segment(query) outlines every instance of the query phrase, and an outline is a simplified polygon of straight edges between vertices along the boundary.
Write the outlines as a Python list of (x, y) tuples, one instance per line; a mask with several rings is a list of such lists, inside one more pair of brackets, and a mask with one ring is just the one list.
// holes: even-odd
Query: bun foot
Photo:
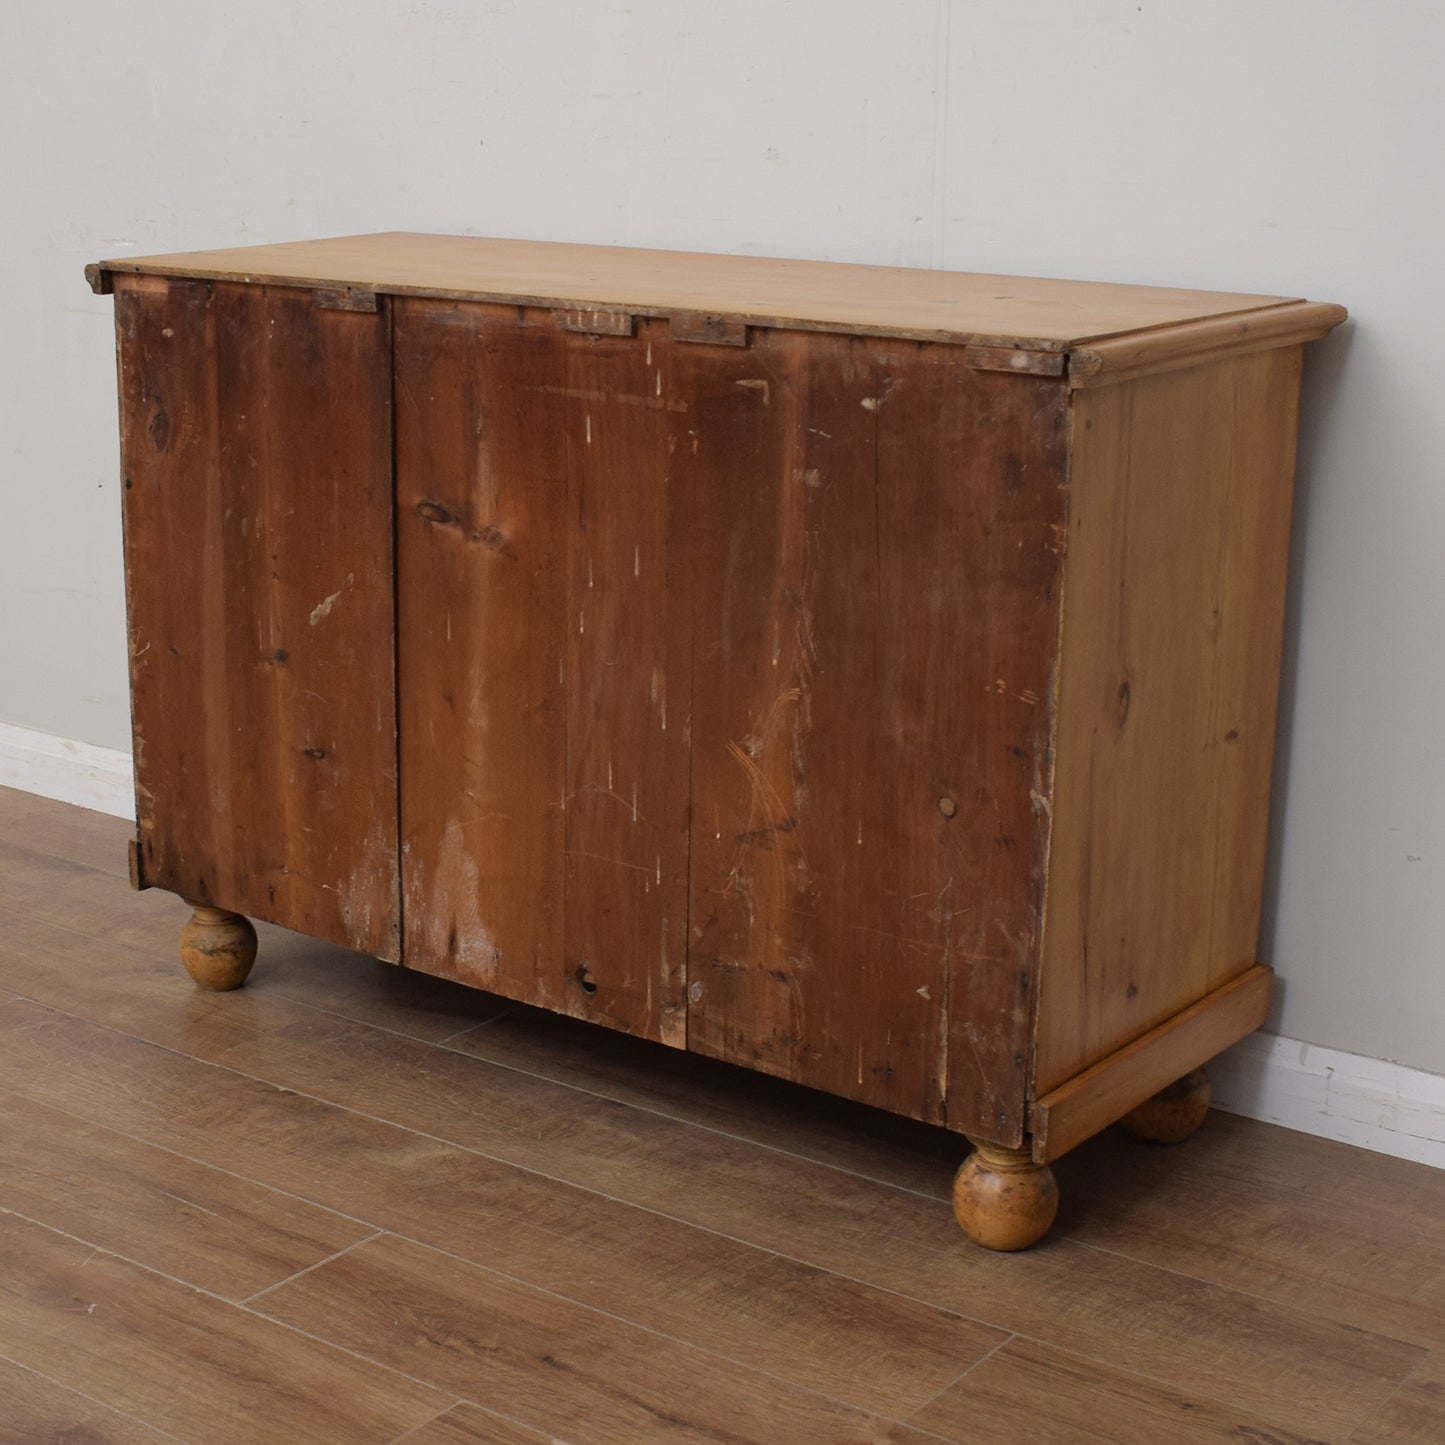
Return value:
[(203, 989), (227, 992), (244, 984), (255, 961), (257, 950), (257, 935), (251, 922), (242, 915), (210, 906), (193, 904), (193, 916), (182, 929), (179, 941), (180, 958), (192, 979)]
[(1125, 1132), (1143, 1141), (1161, 1144), (1176, 1144), (1188, 1138), (1204, 1123), (1210, 1103), (1210, 1085), (1205, 1069), (1199, 1068), (1163, 1089), (1118, 1121)]
[(995, 1251), (1023, 1250), (1041, 1239), (1053, 1223), (1058, 1207), (1058, 1189), (1050, 1167), (1034, 1163), (1028, 1148), (1014, 1149), (970, 1139), (975, 1148), (954, 1177), (953, 1200), (955, 1215), (964, 1232), (976, 1242)]

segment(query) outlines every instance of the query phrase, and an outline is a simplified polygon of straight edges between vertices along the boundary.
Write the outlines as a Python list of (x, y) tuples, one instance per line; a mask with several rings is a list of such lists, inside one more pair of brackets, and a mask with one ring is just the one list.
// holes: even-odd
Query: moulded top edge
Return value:
[(1055, 351), (1142, 332), (1286, 306), (1297, 298), (785, 259), (407, 233), (381, 234), (107, 260), (87, 269), (97, 289), (108, 289), (109, 276), (124, 272), (494, 301), (559, 307), (628, 309), (644, 315), (707, 314), (747, 323)]

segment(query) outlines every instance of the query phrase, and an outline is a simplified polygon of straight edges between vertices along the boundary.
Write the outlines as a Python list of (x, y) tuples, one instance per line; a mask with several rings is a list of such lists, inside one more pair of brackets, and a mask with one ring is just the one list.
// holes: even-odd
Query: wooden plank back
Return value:
[(154, 885), (393, 959), (399, 956), (391, 556), (389, 314), (320, 310), (308, 291), (128, 277), (117, 285), (125, 534), (141, 872)]

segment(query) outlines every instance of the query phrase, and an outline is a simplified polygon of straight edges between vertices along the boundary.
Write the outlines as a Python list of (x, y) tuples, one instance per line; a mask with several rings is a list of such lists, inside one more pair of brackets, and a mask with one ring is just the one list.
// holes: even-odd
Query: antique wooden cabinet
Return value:
[(1056, 1196), (1047, 1162), (1124, 1114), (1151, 1137), (1187, 1134), (1205, 1106), (1199, 1065), (1263, 1021), (1271, 977), (1256, 961), (1301, 355), (1345, 313), (1297, 299), (401, 234), (103, 262), (89, 276), (116, 300), (138, 826), (133, 875), (197, 905), (182, 951), (200, 982), (235, 987), (255, 956), (249, 914), (498, 993), (964, 1131), (977, 1144), (955, 1190), (960, 1222), (982, 1243), (1016, 1249), (1047, 1229)]

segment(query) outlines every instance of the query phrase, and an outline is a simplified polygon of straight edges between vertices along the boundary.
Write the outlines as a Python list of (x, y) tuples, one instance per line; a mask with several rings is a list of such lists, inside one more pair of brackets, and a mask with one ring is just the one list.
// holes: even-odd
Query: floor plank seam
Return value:
[(26, 1372), (103, 1410), (110, 1412), (147, 1430), (166, 1440), (174, 1441), (178, 1445), (202, 1445), (186, 1437), (179, 1436), (148, 1420), (98, 1398), (29, 1364), (0, 1353), (0, 1361)]
[[(1118, 1376), (1185, 1397), (1189, 1400), (1214, 1406), (1227, 1413), (1239, 1411), (1242, 1407), (1234, 1400), (1220, 1397), (1203, 1389), (1182, 1386), (1179, 1382), (1143, 1372), (1116, 1361), (1098, 1359), (1092, 1355), (1071, 1347), (1058, 1344), (1041, 1336), (1020, 1332), (1013, 1337), (1018, 1342), (1035, 1346), (1050, 1353), (1071, 1357), (1094, 1368), (1103, 1376)], [(1272, 1427), (1294, 1432), (1298, 1429), (1294, 1423), (1270, 1418), (1262, 1408), (1252, 1406), (1247, 1408), (1250, 1415)], [(1299, 1445), (1329, 1445), (1326, 1441), (1300, 1438)], [(1343, 1439), (1338, 1445), (1349, 1445)]]
[[(959, 1320), (994, 1329), (1006, 1328), (977, 1316), (962, 1313), (955, 1309), (890, 1286), (856, 1276), (806, 1258), (788, 1253), (712, 1226), (706, 1225), (642, 1204), (631, 1201), (532, 1170), (505, 1160), (499, 1160), (444, 1139), (435, 1141), (455, 1147), (509, 1167), (570, 1189), (577, 1189), (612, 1203), (730, 1242), (750, 1251), (772, 1258), (780, 1259), (855, 1285), (865, 1290), (941, 1312)], [(103, 1120), (69, 1110), (58, 1110), (73, 1118), (108, 1129), (120, 1136), (136, 1143), (159, 1149), (204, 1168), (212, 1168), (247, 1183), (271, 1190), (283, 1196), (325, 1211), (379, 1233), (389, 1233), (425, 1248), (432, 1249), (480, 1268), (488, 1269), (504, 1278), (529, 1287), (543, 1288), (519, 1276), (514, 1276), (474, 1260), (469, 1260), (429, 1241), (354, 1214), (350, 1214), (291, 1190), (285, 1189), (253, 1176), (227, 1169), (126, 1130), (117, 1129)], [(160, 1048), (209, 1067), (223, 1068), (227, 1066), (210, 1064), (191, 1055), (168, 1049), (164, 1045), (152, 1044), (146, 1040), (135, 1040), (148, 1046)], [(388, 1121), (378, 1120), (387, 1125), (410, 1133), (405, 1126), (392, 1124)], [(558, 1296), (587, 1308), (594, 1308), (579, 1300), (573, 1300), (567, 1296)], [(346, 1109), (341, 1105), (336, 1105), (321, 1099), (331, 1107)], [(78, 1017), (54, 1009), (66, 1017)], [(264, 1080), (254, 1080), (276, 1088)], [(50, 1005), (36, 1004), (40, 1007), (49, 1009)], [(82, 1018), (80, 1021), (89, 1023), (93, 1021)], [(111, 1032), (124, 1033), (112, 1028)], [(436, 1137), (419, 1134), (419, 1137)], [(56, 1107), (47, 1103), (47, 1107)]]
[[(915, 1189), (869, 1172), (853, 1169), (825, 1160), (772, 1145), (710, 1125), (699, 1123), (668, 1111), (576, 1084), (549, 1074), (544, 1074), (515, 1065), (489, 1059), (452, 1046), (452, 1041), (465, 1035), (483, 1029), (507, 1014), (472, 1024), (439, 1040), (420, 1039), (416, 1035), (320, 1006), (288, 994), (282, 989), (277, 989), (277, 996), (284, 998), (295, 1006), (305, 1008), (327, 1017), (335, 1018), (425, 1047), (442, 1048), (447, 1052), (473, 1061), (486, 1067), (503, 1069), (523, 1077), (534, 1079), (589, 1097), (596, 1098), (628, 1108), (635, 1108), (638, 1112), (667, 1119), (684, 1127), (736, 1141), (752, 1147), (780, 1154), (785, 1158), (799, 1159), (850, 1177), (860, 1178), (917, 1197), (933, 1201), (946, 1200), (950, 1197), (947, 1186), (934, 1193)], [(103, 943), (107, 941), (89, 933), (27, 912), (24, 916), (49, 927), (54, 927), (76, 936)], [(140, 1038), (126, 1030), (116, 1029), (113, 1031)], [(64, 1010), (56, 1010), (73, 1017), (86, 1018)], [(88, 869), (104, 877), (115, 876)], [(966, 1147), (960, 1144), (960, 1154), (967, 1153)], [(23, 843), (20, 848), (35, 855), (33, 850), (25, 849)], [(87, 869), (90, 865), (76, 864), (76, 866)], [(109, 1027), (99, 1020), (88, 1020)], [(26, 999), (38, 1004), (42, 1001)]]
[[(395, 1230), (385, 1230), (385, 1234), (494, 1277), (639, 1331), (654, 1338), (744, 1370), (753, 1375), (851, 1411), (870, 1415), (892, 1424), (904, 1424), (904, 1418), (887, 1410), (860, 1405), (794, 1379), (777, 1374), (717, 1349), (676, 1335), (569, 1295), (561, 1291), (510, 1273), (494, 1265), (484, 1264), (443, 1247)], [(475, 1399), (466, 1398), (464, 1402), (497, 1413), (493, 1407)], [(969, 1320), (953, 1311), (939, 1310), (958, 1319)], [(768, 1252), (768, 1258), (787, 1258), (774, 1252)]]
[(93, 1258), (98, 1255), (112, 1258), (141, 1271), (274, 1326), (317, 1343), (397, 1377), (440, 1394), (453, 1396), (451, 1408), (461, 1400), (455, 1393), (331, 1340), (322, 1337), (235, 1300), (115, 1250), (104, 1247), (71, 1232), (45, 1223), (19, 1211), (0, 1206), (0, 1214), (8, 1215), (91, 1250)]
[(382, 1236), (386, 1231), (378, 1227), (369, 1235), (348, 1245), (317, 1261), (269, 1285), (238, 1301), (239, 1305), (250, 1308), (259, 1299), (284, 1285), (292, 1283), (320, 1268), (337, 1260), (356, 1249)]
[[(847, 1177), (862, 1179), (916, 1198), (945, 1203), (951, 1198), (952, 1173), (956, 1165), (949, 1168), (949, 1184), (937, 1193), (930, 1193), (860, 1170), (850, 1168), (714, 1126), (697, 1122), (659, 1108), (573, 1083), (515, 1065), (493, 1060), (450, 1046), (443, 1040), (432, 1045), (453, 1054), (578, 1093), (655, 1117), (663, 1118), (687, 1128), (781, 1156), (831, 1170)], [(968, 1152), (968, 1146), (961, 1142), (960, 1154)]]
[(1368, 1429), (1386, 1415), (1394, 1401), (1398, 1398), (1428, 1363), (1434, 1351), (1431, 1351), (1409, 1371), (1390, 1393), (1388, 1397), (1373, 1410), (1354, 1423), (1342, 1445), (1372, 1445), (1372, 1441), (1360, 1439), (1361, 1431)]
[[(10, 1086), (6, 1086), (10, 1091), (78, 1122), (99, 1128), (137, 1145), (155, 1150), (200, 1168), (210, 1170), (249, 1185), (266, 1190), (277, 1195), (378, 1233), (385, 1232), (385, 1227), (375, 1222), (322, 1203), (252, 1175), (247, 1175), (120, 1128), (110, 1123), (56, 1104), (47, 1099), (34, 1097)], [(27, 1004), (35, 1001), (26, 999)]]
[[(905, 1418), (904, 1422), (915, 1428), (911, 1422), (980, 1367), (1016, 1340), (1022, 1337), (1013, 1332), (1005, 1332), (1005, 1338), (997, 1343), (978, 1359), (974, 1361), (927, 1399), (912, 1410)], [(1002, 1327), (993, 1326), (996, 1330)]]
[[(435, 1040), (426, 1041), (440, 1047), (449, 1047), (456, 1040), (485, 1028), (506, 1018), (513, 1017), (517, 1014), (518, 1008), (514, 1006), (504, 1009), (492, 1017), (479, 1022), (475, 1021), (462, 1028)], [(498, 995), (488, 995), (492, 997), (502, 997)], [(367, 1022), (362, 1019), (357, 1022)]]
[[(127, 1254), (122, 1254), (117, 1250), (111, 1250), (78, 1235), (33, 1218), (17, 1209), (0, 1207), (0, 1214), (8, 1214), (53, 1234), (57, 1234), (73, 1243), (92, 1251), (92, 1258), (98, 1254), (119, 1260), (123, 1263), (176, 1285), (234, 1309), (238, 1309), (277, 1328), (283, 1329), (342, 1354), (384, 1371), (410, 1383), (444, 1394), (452, 1394), (452, 1403), (446, 1409), (451, 1410), (460, 1405), (472, 1405), (495, 1415), (499, 1412), (489, 1405), (469, 1396), (459, 1396), (455, 1390), (450, 1390), (433, 1380), (427, 1380), (388, 1364), (383, 1360), (341, 1344), (336, 1341), (302, 1328), (275, 1315), (269, 1315), (262, 1309), (253, 1308), (248, 1301), (234, 1301), (209, 1289), (186, 1280), (139, 1260), (133, 1259)], [(373, 1238), (379, 1237), (384, 1234), (390, 1234), (450, 1259), (459, 1261), (469, 1267), (526, 1287), (550, 1298), (577, 1306), (605, 1319), (611, 1319), (659, 1340), (664, 1340), (701, 1355), (744, 1370), (748, 1373), (784, 1387), (829, 1405), (861, 1415), (868, 1416), (887, 1425), (903, 1425), (903, 1420), (885, 1410), (875, 1410), (865, 1406), (856, 1405), (848, 1400), (844, 1400), (796, 1380), (791, 1380), (732, 1357), (717, 1350), (709, 1350), (708, 1345), (703, 1345), (677, 1337), (639, 1322), (583, 1302), (545, 1286), (536, 1284), (485, 1264), (479, 1264), (474, 1260), (469, 1260), (464, 1257), (420, 1240), (407, 1240), (407, 1235), (390, 1230), (379, 1230)], [(949, 1436), (937, 1435), (930, 1431), (919, 1431), (942, 1441), (948, 1441)], [(64, 1381), (51, 1381), (67, 1389), (72, 1388), (64, 1385)], [(350, 1253), (351, 1246), (344, 1250), (339, 1250), (338, 1254)], [(309, 1270), (302, 1270), (302, 1274), (309, 1273)], [(261, 1293), (270, 1293), (269, 1288)], [(31, 1372), (39, 1375), (39, 1370)], [(442, 1416), (448, 1411), (442, 1410)], [(916, 1425), (909, 1428), (916, 1429)]]
[[(533, 1176), (561, 1186), (565, 1188), (574, 1188), (628, 1208), (634, 1209), (692, 1228), (727, 1239), (743, 1247), (784, 1258), (808, 1268), (849, 1280), (863, 1288), (870, 1290), (879, 1290), (885, 1293), (892, 1294), (902, 1299), (931, 1308), (948, 1308), (939, 1306), (935, 1301), (877, 1284), (873, 1281), (842, 1273), (810, 1260), (781, 1251), (775, 1250), (721, 1230), (672, 1215), (653, 1207), (633, 1202), (581, 1184), (506, 1160), (448, 1139), (443, 1136), (431, 1134), (425, 1131), (416, 1130), (359, 1110), (352, 1109), (348, 1106), (334, 1102), (312, 1094), (303, 1094), (299, 1091), (286, 1089), (286, 1092), (296, 1093), (300, 1096), (311, 1098), (330, 1107), (384, 1124), (388, 1127), (398, 1129), (460, 1150)], [(1096, 1246), (1089, 1245), (1084, 1247), (1092, 1249), (1097, 1253), (1128, 1260), (1165, 1273), (1192, 1280), (1207, 1287), (1220, 1289), (1228, 1293), (1235, 1293), (1258, 1302), (1277, 1307), (1276, 1302), (1269, 1300), (1265, 1297), (1259, 1296), (1211, 1281), (1199, 1279), (1182, 1271), (1144, 1261), (1133, 1260), (1131, 1256), (1120, 1254), (1119, 1252), (1102, 1249)], [(215, 1064), (205, 1060), (197, 1060), (194, 1056), (161, 1044), (154, 1044), (146, 1040), (137, 1040), (140, 1042), (201, 1064), (206, 1067), (223, 1069), (228, 1072), (274, 1088), (284, 1088), (268, 1080), (264, 1080), (228, 1065)], [(958, 1317), (997, 1329), (1008, 1329), (1009, 1326), (967, 1315)], [(126, 1037), (135, 1037), (126, 1032), (93, 1020), (81, 1018), (82, 1022), (90, 1023)], [(38, 1006), (67, 1017), (79, 1017), (64, 1010), (52, 1009), (50, 1005), (39, 1004)], [(1339, 1327), (1348, 1327), (1341, 1322), (1316, 1313), (1312, 1317), (1324, 1320)], [(503, 1274), (505, 1278), (515, 1279), (517, 1283), (532, 1287), (531, 1282), (508, 1275), (494, 1269), (494, 1273)], [(1164, 1385), (1171, 1389), (1179, 1389), (1177, 1385), (1170, 1381), (1157, 1380), (1153, 1383)], [(569, 1296), (562, 1295), (558, 1297), (590, 1309), (583, 1301), (570, 1300)], [(428, 1248), (436, 1248), (422, 1239), (412, 1241)], [(1410, 1348), (1410, 1341), (1393, 1340), (1393, 1342)], [(1311, 1315), (1310, 1311), (1300, 1310), (1300, 1314)], [(367, 1221), (369, 1227), (378, 1228), (374, 1223)], [(1083, 1241), (1071, 1240), (1074, 1245), (1079, 1245)], [(947, 1312), (956, 1315), (957, 1311), (947, 1310)], [(491, 1268), (484, 1265), (477, 1265), (482, 1268)], [(1387, 1336), (1379, 1336), (1383, 1339), (1391, 1339)], [(1153, 1379), (1149, 1375), (1140, 1378)], [(407, 1234), (399, 1237), (411, 1238)], [(452, 1253), (443, 1249), (442, 1253)], [(665, 1338), (674, 1338), (669, 1336), (661, 1336)], [(321, 1204), (321, 1208), (328, 1207)], [(645, 1329), (647, 1326), (638, 1326)], [(475, 1261), (467, 1261), (475, 1264)]]
[[(447, 1053), (514, 1074), (654, 1117), (661, 1117), (684, 1128), (728, 1140), (755, 1149), (889, 1189), (907, 1197), (926, 1200), (932, 1204), (948, 1201), (948, 1192), (929, 1193), (882, 1178), (716, 1128), (581, 1087), (511, 1065), (490, 1061), (457, 1049), (443, 1049)], [(450, 1138), (392, 1120), (306, 1090), (295, 1089), (233, 1065), (202, 1058), (177, 1047), (151, 1039), (93, 1017), (38, 999), (4, 990), (16, 999), (209, 1067), (222, 1069), (235, 1075), (381, 1123), (413, 1132), (419, 1137), (456, 1147), (498, 1163), (513, 1162)], [(442, 1047), (397, 1031), (334, 1014), (312, 1004), (295, 1001), (296, 1005), (326, 1016), (337, 1017), (422, 1047)], [(511, 1165), (543, 1178), (569, 1182), (524, 1165)], [(572, 1185), (605, 1198), (613, 1197), (584, 1185)]]
[[(24, 995), (14, 996), (33, 1006), (159, 1050), (203, 1067), (219, 1070), (254, 1083), (343, 1112), (376, 1124), (380, 1124), (518, 1171), (544, 1181), (580, 1191), (606, 1201), (619, 1204), (728, 1238), (736, 1237), (663, 1211), (516, 1161), (432, 1131), (419, 1129), (307, 1090), (293, 1088), (231, 1064), (201, 1058), (171, 1045), (143, 1038), (127, 1030)], [(868, 1182), (910, 1198), (927, 1200), (931, 1204), (939, 1203), (936, 1197), (869, 1178)], [(786, 1151), (740, 1139), (743, 1143), (789, 1159), (800, 1159)], [(852, 1178), (865, 1178), (830, 1164), (817, 1163), (813, 1166)]]
[[(1361, 1332), (1408, 1349), (1430, 1350), (1431, 1346), (1349, 1320), (1343, 1320), (1318, 1309), (1261, 1294), (1238, 1285), (1225, 1283), (1189, 1272), (1173, 1265), (1160, 1263), (1087, 1241), (1065, 1233), (1071, 1243), (1101, 1255), (1158, 1270), (1166, 1274), (1214, 1289), (1219, 1289), (1274, 1309), (1283, 1308), (1307, 1318), (1312, 1318), (1345, 1330)], [(1419, 1360), (1410, 1369), (1418, 1368)]]

